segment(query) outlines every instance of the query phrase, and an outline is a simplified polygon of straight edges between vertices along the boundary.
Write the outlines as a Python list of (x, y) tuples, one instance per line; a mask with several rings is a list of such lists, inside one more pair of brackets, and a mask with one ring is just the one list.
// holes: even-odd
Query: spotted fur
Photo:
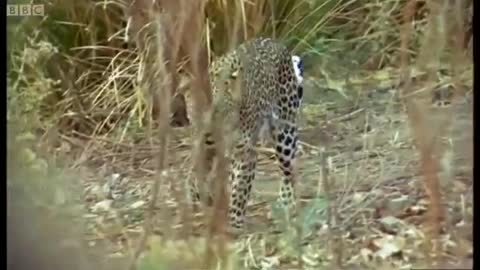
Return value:
[[(211, 124), (218, 124), (217, 119), (222, 119), (223, 134), (226, 141), (226, 150), (232, 161), (230, 172), (230, 179), (229, 222), (232, 227), (239, 228), (243, 226), (248, 201), (250, 197), (257, 164), (257, 155), (255, 148), (263, 126), (267, 127), (267, 133), (274, 142), (278, 163), (283, 175), (280, 190), (280, 201), (287, 207), (293, 207), (295, 203), (294, 186), (294, 163), (298, 140), (298, 133), (297, 120), (303, 96), (303, 63), (300, 57), (294, 55), (283, 45), (269, 38), (258, 38), (243, 44), (213, 62), (209, 71), (213, 95), (212, 113), (208, 116)], [(207, 147), (214, 147), (207, 123), (207, 128), (200, 133)], [(195, 200), (200, 198), (196, 184), (191, 182), (191, 192)]]

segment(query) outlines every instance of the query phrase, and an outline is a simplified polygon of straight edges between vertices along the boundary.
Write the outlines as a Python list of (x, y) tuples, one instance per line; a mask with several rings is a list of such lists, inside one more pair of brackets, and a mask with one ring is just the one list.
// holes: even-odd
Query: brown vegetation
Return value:
[[(45, 262), (45, 257), (62, 249), (62, 240), (76, 239), (79, 243), (71, 254), (79, 269), (91, 269), (99, 256), (106, 260), (98, 269), (120, 262), (121, 266), (142, 269), (214, 268), (235, 269), (271, 267), (277, 269), (360, 267), (374, 269), (468, 263), (472, 255), (473, 192), (472, 105), (471, 17), (473, 1), (415, 1), (411, 0), (365, 1), (244, 1), (134, 0), (129, 2), (75, 1), (55, 0), (46, 10), (49, 17), (39, 20), (10, 21), (8, 86), (9, 164), (8, 187), (10, 212), (8, 245), (29, 249), (22, 254), (37, 259), (37, 268), (57, 266)], [(219, 143), (210, 187), (215, 196), (212, 207), (204, 207), (195, 212), (187, 205), (184, 183), (194, 169), (197, 178), (206, 182), (205, 154), (187, 127), (174, 130), (171, 125), (186, 125), (185, 90), (193, 94), (193, 117), (201, 118), (211, 101), (208, 79), (208, 61), (243, 41), (259, 35), (274, 36), (305, 57), (307, 76), (299, 158), (299, 188), (301, 211), (291, 222), (283, 222), (270, 202), (277, 179), (269, 147), (260, 147), (258, 185), (261, 195), (250, 204), (252, 222), (241, 237), (228, 239), (225, 233), (226, 196), (224, 187), (228, 172), (222, 137), (217, 127), (214, 135)], [(61, 216), (75, 224), (86, 224), (86, 233), (59, 232), (68, 225), (51, 232), (48, 222), (63, 223)], [(45, 225), (36, 230), (18, 225), (26, 214), (34, 225), (38, 219)], [(445, 109), (432, 106), (445, 89), (448, 93)], [(82, 264), (92, 248), (96, 254), (87, 265)], [(34, 244), (25, 246), (26, 239)], [(77, 213), (75, 207), (86, 210)]]

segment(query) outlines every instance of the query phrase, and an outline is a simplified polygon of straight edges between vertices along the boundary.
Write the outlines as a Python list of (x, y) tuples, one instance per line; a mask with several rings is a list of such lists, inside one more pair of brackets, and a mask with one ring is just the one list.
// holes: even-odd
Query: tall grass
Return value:
[[(25, 46), (35, 46), (32, 42), (50, 43), (58, 51), (43, 63), (45, 76), (62, 84), (59, 88), (54, 101), (46, 107), (55, 107), (55, 114), (48, 117), (68, 132), (76, 131), (91, 135), (111, 133), (115, 129), (131, 130), (143, 126), (147, 108), (144, 93), (138, 91), (137, 74), (139, 63), (138, 52), (133, 44), (124, 41), (126, 21), (124, 13), (127, 3), (111, 1), (89, 1), (75, 2), (63, 0), (54, 0), (46, 3), (46, 18), (29, 18), (9, 23), (9, 78), (19, 77), (15, 72), (20, 70), (23, 76), (28, 76), (29, 71), (21, 70), (22, 55)], [(206, 8), (206, 24), (204, 35), (212, 57), (220, 54), (243, 41), (259, 35), (276, 37), (304, 56), (308, 64), (314, 64), (328, 70), (343, 70), (367, 65), (377, 68), (396, 62), (396, 53), (399, 43), (398, 33), (399, 29), (398, 14), (404, 3), (398, 0), (379, 1), (375, 2), (367, 1), (282, 1), (261, 0), (256, 2), (242, 1), (208, 1)], [(32, 35), (37, 35), (36, 40), (32, 40)]]
[[(88, 145), (79, 144), (69, 159), (102, 160), (90, 150), (98, 141), (107, 140), (111, 143), (96, 152), (120, 151), (121, 146), (139, 147), (149, 141), (151, 155), (157, 155), (158, 160), (156, 169), (162, 180), (168, 181), (175, 177), (167, 174), (167, 159), (176, 154), (169, 150), (170, 130), (167, 123), (171, 98), (163, 79), (171, 76), (163, 58), (164, 42), (152, 42), (157, 55), (151, 56), (153, 73), (148, 76), (150, 91), (146, 90), (142, 77), (145, 73), (145, 54), (132, 41), (125, 39), (127, 20), (125, 13), (128, 3), (117, 1), (80, 1), (52, 0), (46, 3), (46, 18), (8, 18), (8, 120), (24, 127), (19, 133), (35, 137), (37, 142), (44, 143), (48, 152), (52, 152), (62, 138), (89, 138)], [(421, 52), (417, 49), (425, 39), (425, 30), (429, 24), (436, 26), (423, 11), (433, 10), (421, 1), (385, 0), (372, 1), (366, 0), (291, 0), (229, 1), (211, 0), (206, 3), (204, 25), (201, 36), (211, 58), (217, 57), (242, 42), (257, 36), (270, 36), (280, 40), (306, 59), (308, 75), (319, 75), (317, 68), (342, 75), (348, 72), (380, 69), (386, 66), (398, 66), (408, 69), (410, 62), (418, 58), (420, 62), (438, 58), (438, 55), (429, 55), (430, 45), (441, 51), (449, 46), (442, 44), (448, 37), (442, 36), (424, 43)], [(167, 261), (170, 266), (186, 267), (204, 264), (213, 270), (219, 262), (225, 263), (222, 269), (235, 269), (229, 245), (224, 237), (217, 237), (223, 233), (225, 203), (220, 195), (209, 217), (209, 237), (207, 241), (200, 240), (190, 245), (183, 241), (172, 243), (163, 239), (152, 248), (153, 258), (147, 256), (141, 265), (142, 269), (149, 269)], [(148, 134), (146, 124), (150, 117), (149, 102), (159, 104), (158, 119), (161, 130)], [(431, 223), (440, 216), (438, 192), (434, 177), (427, 174), (425, 178), (437, 211), (433, 211)], [(428, 171), (437, 165), (426, 148), (429, 143), (419, 140), (423, 166)], [(152, 224), (147, 223), (143, 241), (132, 258), (131, 266), (136, 268), (138, 259), (146, 247)], [(218, 159), (215, 186), (219, 191), (226, 177), (225, 159)], [(421, 140), (422, 127), (426, 126), (415, 112), (409, 111), (413, 129)], [(181, 62), (176, 54), (181, 44), (165, 52), (175, 54), (172, 58)], [(179, 256), (187, 253), (192, 255), (179, 264)], [(105, 160), (113, 164), (123, 162), (115, 157)], [(46, 167), (41, 160), (33, 169), (41, 170)], [(39, 149), (31, 145), (32, 151), (25, 152), (33, 160), (32, 153)], [(149, 211), (154, 212), (156, 199), (152, 199)], [(153, 197), (158, 193), (159, 179), (154, 186)], [(190, 46), (190, 51), (183, 52), (187, 57), (195, 54)], [(191, 91), (202, 86), (194, 81)], [(189, 223), (185, 206), (183, 221)], [(23, 167), (12, 167), (18, 172)], [(401, 28), (407, 24), (412, 28)], [(151, 94), (158, 91), (158, 97)]]

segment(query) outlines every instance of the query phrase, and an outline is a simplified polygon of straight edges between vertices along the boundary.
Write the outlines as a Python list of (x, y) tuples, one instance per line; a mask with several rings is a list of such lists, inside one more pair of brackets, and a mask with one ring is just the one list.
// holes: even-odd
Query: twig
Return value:
[(327, 212), (327, 221), (329, 233), (329, 244), (330, 242), (332, 252), (335, 256), (334, 260), (335, 266), (341, 268), (342, 262), (342, 247), (340, 238), (336, 229), (338, 221), (337, 210), (333, 201), (333, 197), (331, 193), (331, 188), (330, 184), (331, 182), (328, 176), (328, 169), (327, 146), (320, 151), (321, 155), (320, 160), (321, 172), (318, 190), (316, 191), (318, 196), (320, 192), (320, 184), (322, 182), (325, 193), (326, 198), (328, 203)]
[[(152, 197), (146, 213), (146, 219), (144, 225), (144, 233), (141, 238), (136, 250), (135, 250), (129, 265), (129, 270), (135, 270), (138, 258), (145, 247), (148, 238), (152, 230), (152, 224), (156, 202), (158, 198), (160, 184), (167, 175), (165, 168), (166, 159), (168, 148), (169, 120), (171, 89), (171, 81), (170, 74), (167, 73), (164, 61), (163, 44), (162, 26), (158, 20), (152, 19), (151, 32), (147, 33), (153, 35), (145, 40), (151, 41), (147, 45), (146, 50), (143, 55), (146, 60), (146, 74), (143, 78), (143, 82), (146, 86), (151, 94), (152, 108), (155, 103), (159, 109), (157, 112), (158, 119), (159, 139), (159, 148), (157, 168), (160, 177), (153, 183), (152, 192)], [(156, 17), (155, 11), (149, 10), (149, 15), (151, 19)], [(142, 10), (146, 7), (139, 6)], [(162, 80), (165, 79), (166, 83)], [(161, 93), (156, 93), (158, 91)]]
[(299, 141), (299, 144), (307, 147), (308, 148), (315, 149), (313, 150), (321, 151), (321, 148), (307, 143), (303, 141)]
[[(432, 259), (430, 255), (432, 241), (437, 240), (440, 231), (439, 222), (444, 213), (441, 202), (441, 194), (438, 176), (439, 166), (439, 162), (438, 158), (434, 157), (434, 153), (442, 152), (438, 148), (437, 138), (448, 129), (449, 125), (448, 119), (442, 126), (443, 130), (432, 135), (426, 128), (428, 125), (425, 114), (421, 110), (411, 96), (403, 99), (406, 104), (407, 114), (417, 147), (419, 149), (421, 162), (420, 168), (424, 177), (425, 190), (430, 199), (428, 224), (431, 230), (427, 232), (427, 238), (425, 254), (429, 261)], [(435, 28), (439, 26), (435, 19), (440, 15), (444, 19), (445, 14), (441, 9), (438, 3), (428, 2), (429, 6), (432, 10), (429, 23), (429, 30), (418, 59), (419, 64), (426, 68), (430, 81), (434, 76), (434, 70), (429, 67), (434, 56), (433, 52), (439, 52), (442, 47), (444, 40), (438, 40), (446, 37), (441, 35)], [(407, 96), (412, 92), (410, 80), (407, 79), (409, 74), (407, 66), (409, 61), (409, 56), (407, 50), (409, 39), (412, 29), (410, 22), (413, 16), (414, 11), (415, 1), (409, 1), (404, 10), (404, 17), (405, 23), (403, 31), (401, 31), (402, 36), (401, 41), (402, 46), (401, 61), (401, 69), (405, 83), (402, 90), (402, 96)], [(435, 257), (440, 256), (438, 244), (434, 248)]]
[(354, 116), (355, 115), (364, 111), (365, 109), (363, 108), (359, 108), (361, 109), (358, 109), (349, 113), (330, 120), (332, 122), (338, 122), (348, 120)]

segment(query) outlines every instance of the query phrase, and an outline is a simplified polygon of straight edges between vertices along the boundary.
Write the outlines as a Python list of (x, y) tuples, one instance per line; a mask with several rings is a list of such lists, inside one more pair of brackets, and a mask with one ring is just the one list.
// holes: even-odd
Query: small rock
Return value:
[(384, 226), (386, 230), (395, 232), (399, 230), (399, 228), (404, 226), (405, 225), (403, 221), (395, 217), (391, 216), (387, 216), (381, 219), (380, 218), (380, 223)]
[(409, 203), (408, 197), (409, 196), (405, 195), (400, 196), (400, 197), (389, 200), (387, 200), (387, 208), (388, 208), (390, 213), (397, 213), (400, 211), (401, 211), (407, 207)]
[(92, 208), (92, 212), (96, 213), (101, 212), (105, 212), (110, 210), (113, 202), (112, 200), (104, 200), (95, 204)]
[(131, 204), (130, 208), (133, 209), (137, 209), (143, 207), (146, 203), (145, 201), (141, 200), (136, 202), (132, 204)]

